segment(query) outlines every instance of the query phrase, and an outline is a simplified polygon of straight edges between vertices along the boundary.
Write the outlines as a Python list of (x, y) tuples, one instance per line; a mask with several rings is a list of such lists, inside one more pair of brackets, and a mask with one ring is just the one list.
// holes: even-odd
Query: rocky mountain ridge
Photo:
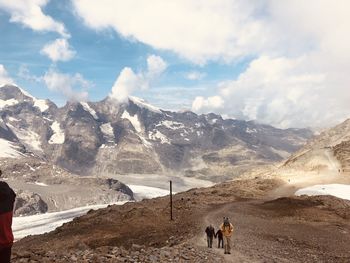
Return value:
[(343, 122), (331, 128), (324, 131), (320, 134), (312, 139), (303, 147), (286, 160), (283, 166), (290, 167), (302, 166), (318, 170), (325, 168), (332, 170), (337, 170), (338, 173), (345, 172), (350, 172), (350, 119), (348, 119)]
[(143, 174), (176, 172), (191, 176), (203, 177), (215, 181), (223, 180), (238, 174), (252, 166), (282, 160), (298, 149), (312, 136), (312, 132), (306, 129), (289, 129), (283, 130), (249, 121), (226, 119), (214, 114), (198, 115), (192, 112), (172, 112), (159, 109), (138, 98), (130, 97), (128, 103), (119, 103), (108, 97), (100, 102), (69, 102), (61, 109), (49, 100), (38, 100), (15, 85), (0, 86), (0, 144), (4, 150), (0, 153), (0, 157), (38, 156), (74, 173), (82, 175), (101, 175), (139, 173)]

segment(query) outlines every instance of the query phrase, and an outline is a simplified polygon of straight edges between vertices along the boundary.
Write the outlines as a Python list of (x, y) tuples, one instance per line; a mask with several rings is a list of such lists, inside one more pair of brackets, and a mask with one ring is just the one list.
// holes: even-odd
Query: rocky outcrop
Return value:
[(16, 201), (14, 211), (14, 215), (17, 216), (32, 215), (37, 214), (44, 213), (48, 211), (48, 206), (37, 193), (30, 192), (28, 191), (23, 191), (21, 190), (16, 192)]

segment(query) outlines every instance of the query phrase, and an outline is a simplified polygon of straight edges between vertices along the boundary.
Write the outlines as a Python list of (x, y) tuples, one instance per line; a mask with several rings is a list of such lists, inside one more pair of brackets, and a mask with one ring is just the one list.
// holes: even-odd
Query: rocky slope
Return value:
[[(266, 198), (270, 192), (282, 186), (282, 182), (278, 180), (255, 179), (251, 180), (237, 180), (217, 185), (209, 188), (195, 189), (174, 196), (174, 221), (169, 221), (169, 205), (167, 197), (141, 201), (136, 203), (128, 203), (122, 206), (114, 206), (90, 212), (86, 215), (76, 219), (49, 233), (37, 236), (27, 237), (15, 243), (13, 250), (13, 262), (118, 262), (122, 260), (126, 262), (294, 262), (348, 262), (350, 258), (348, 246), (350, 240), (349, 231), (350, 202), (332, 197), (288, 197), (270, 200)], [(223, 216), (228, 216), (235, 227), (233, 238), (233, 249), (231, 255), (224, 255), (222, 249), (206, 249), (204, 229), (210, 222), (216, 228), (221, 222)]]
[(204, 177), (214, 181), (229, 179), (254, 165), (265, 164), (281, 160), (300, 148), (313, 134), (308, 130), (302, 129), (291, 129), (283, 130), (253, 122), (225, 119), (215, 114), (197, 115), (191, 112), (176, 112), (164, 111), (154, 107), (137, 98), (131, 97), (128, 103), (121, 104), (108, 98), (98, 102), (70, 102), (60, 109), (48, 100), (38, 100), (16, 86), (7, 85), (0, 87), (0, 144), (2, 149), (0, 157), (18, 157), (31, 155), (43, 158), (69, 171), (82, 175), (99, 175), (141, 173), (182, 173), (188, 176)]
[(334, 127), (324, 131), (319, 135), (310, 140), (303, 148), (292, 155), (283, 165), (285, 167), (289, 167), (293, 168), (302, 167), (306, 169), (319, 171), (324, 170), (333, 170), (339, 173), (350, 172), (350, 118), (342, 123)]
[(29, 215), (47, 212), (60, 211), (87, 205), (102, 204), (108, 204), (123, 201), (133, 200), (133, 192), (124, 184), (115, 179), (84, 177), (74, 174), (57, 166), (40, 159), (32, 157), (23, 157), (18, 159), (10, 158), (4, 158), (0, 159), (0, 166), (3, 172), (1, 180), (5, 180), (15, 191), (17, 195), (15, 207), (15, 215)]

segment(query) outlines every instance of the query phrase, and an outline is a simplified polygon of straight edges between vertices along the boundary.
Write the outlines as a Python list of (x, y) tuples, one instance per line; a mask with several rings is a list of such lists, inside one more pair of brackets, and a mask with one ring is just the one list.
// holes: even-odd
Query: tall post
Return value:
[(173, 214), (172, 199), (172, 182), (170, 179), (170, 219), (172, 222), (173, 218)]

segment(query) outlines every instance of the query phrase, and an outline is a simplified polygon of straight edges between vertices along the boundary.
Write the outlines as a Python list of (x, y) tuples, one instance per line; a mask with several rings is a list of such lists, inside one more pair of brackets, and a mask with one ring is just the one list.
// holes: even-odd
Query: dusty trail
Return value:
[[(240, 227), (240, 223), (242, 219), (238, 214), (235, 216), (235, 220), (234, 224), (235, 228), (234, 236), (232, 238), (232, 248), (231, 253), (233, 254), (227, 255), (224, 254), (224, 249), (218, 247), (218, 240), (216, 239), (213, 240), (213, 249), (219, 256), (224, 256), (225, 262), (260, 262), (256, 258), (247, 256), (243, 254), (239, 249), (239, 247), (237, 244), (243, 240), (242, 232), (236, 231)], [(204, 231), (205, 227), (212, 224), (217, 232), (219, 226), (222, 222), (222, 218), (225, 216), (229, 216), (230, 218), (233, 216), (233, 212), (227, 213), (233, 208), (231, 204), (226, 204), (216, 209), (210, 213), (204, 218), (203, 223), (203, 234), (196, 239), (200, 247), (207, 247), (207, 243)]]
[[(350, 224), (334, 224), (334, 222), (298, 221), (297, 218), (285, 216), (281, 217), (274, 214), (258, 207), (263, 206), (263, 201), (256, 201), (236, 202), (224, 205), (212, 210), (203, 220), (203, 232), (197, 236), (197, 244), (202, 247), (206, 247), (206, 243), (204, 230), (206, 226), (211, 223), (217, 228), (221, 221), (223, 216), (228, 216), (235, 227), (235, 231), (232, 238), (233, 247), (230, 255), (224, 255), (225, 262), (317, 262), (349, 262), (350, 256), (347, 247), (350, 241)], [(223, 255), (223, 250), (217, 248), (213, 248), (218, 255)], [(217, 245), (217, 240), (214, 240), (214, 244)], [(337, 239), (337, 243), (332, 241)], [(316, 213), (315, 217), (320, 216)]]

